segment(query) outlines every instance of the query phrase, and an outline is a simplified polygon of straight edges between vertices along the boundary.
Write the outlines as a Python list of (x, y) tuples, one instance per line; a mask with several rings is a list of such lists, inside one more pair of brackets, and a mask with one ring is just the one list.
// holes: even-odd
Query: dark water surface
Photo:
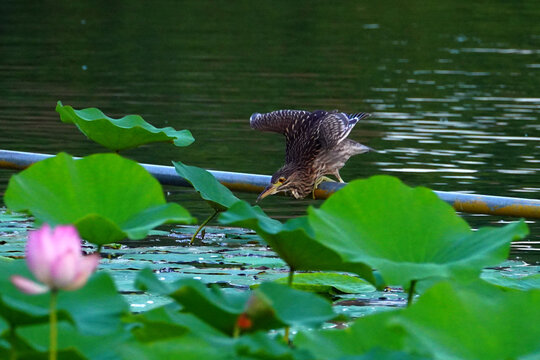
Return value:
[[(98, 107), (113, 118), (136, 112), (157, 127), (170, 126), (190, 129), (197, 140), (190, 148), (178, 148), (168, 145), (150, 145), (124, 154), (139, 161), (169, 165), (171, 159), (218, 170), (270, 174), (282, 164), (285, 144), (280, 135), (251, 131), (248, 120), (251, 113), (287, 108), (302, 109), (338, 109), (348, 112), (368, 111), (374, 115), (354, 128), (351, 137), (385, 153), (370, 153), (352, 158), (342, 172), (345, 181), (381, 173), (395, 175), (411, 186), (423, 185), (438, 190), (531, 198), (540, 198), (540, 6), (539, 2), (407, 1), (353, 1), (335, 2), (313, 1), (216, 1), (43, 2), (3, 0), (0, 23), (0, 149), (53, 153), (64, 151), (80, 156), (105, 150), (85, 138), (75, 127), (62, 124), (54, 108), (58, 99), (77, 108)], [(275, 197), (263, 201), (263, 208), (274, 217), (283, 218), (303, 214), (309, 202)], [(208, 216), (208, 209), (190, 190), (170, 188), (169, 199), (180, 202), (199, 218)], [(473, 227), (512, 220), (508, 218), (466, 215)], [(529, 241), (540, 242), (540, 224), (531, 220)], [(4, 191), (12, 171), (0, 170), (0, 194)], [(240, 197), (253, 201), (256, 195), (244, 194)]]

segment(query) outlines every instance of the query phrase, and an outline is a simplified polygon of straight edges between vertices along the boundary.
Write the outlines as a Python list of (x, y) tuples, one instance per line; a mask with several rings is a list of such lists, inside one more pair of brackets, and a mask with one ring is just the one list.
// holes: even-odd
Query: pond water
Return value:
[[(64, 151), (80, 156), (105, 150), (82, 136), (75, 127), (62, 124), (54, 108), (58, 99), (76, 108), (97, 107), (113, 118), (136, 112), (157, 127), (169, 126), (191, 130), (197, 141), (190, 147), (177, 149), (169, 145), (150, 145), (124, 154), (141, 162), (170, 165), (172, 159), (210, 169), (270, 174), (282, 165), (285, 143), (279, 134), (253, 132), (248, 125), (250, 113), (285, 109), (338, 109), (348, 112), (366, 111), (374, 115), (356, 126), (350, 137), (384, 152), (370, 153), (352, 158), (341, 172), (345, 181), (380, 174), (392, 174), (412, 186), (422, 185), (439, 190), (539, 199), (540, 193), (540, 8), (536, 2), (478, 2), (445, 0), (429, 4), (419, 1), (357, 2), (291, 1), (253, 2), (245, 1), (133, 1), (128, 3), (88, 2), (21, 1), (7, 0), (0, 15), (0, 149), (50, 153)], [(314, 200), (299, 201), (273, 196), (262, 203), (263, 210), (280, 219), (301, 215)], [(170, 201), (178, 201), (200, 219), (209, 215), (208, 207), (190, 189), (166, 188)], [(528, 221), (532, 233), (517, 251), (532, 263), (537, 263), (540, 238), (540, 222)], [(474, 227), (505, 222), (512, 218), (465, 215)], [(0, 195), (5, 190), (11, 171), (0, 169)], [(242, 198), (253, 202), (255, 194), (238, 194)]]

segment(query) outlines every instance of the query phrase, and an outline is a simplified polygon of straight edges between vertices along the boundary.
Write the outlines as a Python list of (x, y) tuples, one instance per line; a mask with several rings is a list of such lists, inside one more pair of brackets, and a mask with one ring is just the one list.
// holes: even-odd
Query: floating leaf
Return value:
[[(338, 292), (345, 293), (356, 293), (371, 292), (375, 291), (374, 286), (362, 279), (348, 275), (335, 273), (327, 273), (317, 272), (315, 273), (303, 273), (295, 274), (292, 286), (296, 289), (320, 293), (334, 293)], [(289, 278), (285, 277), (275, 280), (276, 283), (287, 284)]]
[(497, 264), (505, 260), (508, 255), (511, 241), (522, 238), (528, 233), (527, 225), (522, 221), (499, 228), (483, 228), (476, 232), (472, 232), (466, 222), (457, 215), (451, 206), (439, 199), (431, 190), (422, 187), (414, 188), (407, 187), (396, 178), (388, 176), (376, 176), (366, 180), (358, 180), (351, 183), (324, 202), (320, 209), (309, 208), (309, 222), (319, 240), (348, 261), (365, 263), (377, 269), (387, 284), (407, 286), (411, 281), (430, 278), (477, 277), (483, 267)]
[(179, 161), (173, 163), (177, 173), (193, 185), (193, 186), (203, 199), (207, 201), (216, 211), (225, 211), (235, 203), (240, 200), (226, 187), (219, 182), (212, 174), (204, 169), (198, 167), (185, 165)]
[(172, 298), (181, 305), (184, 312), (193, 314), (210, 325), (226, 334), (233, 334), (240, 316), (245, 316), (250, 325), (243, 327), (243, 331), (250, 332), (262, 329), (269, 329), (295, 325), (310, 325), (319, 324), (336, 316), (329, 302), (313, 294), (292, 289), (283, 285), (272, 283), (263, 283), (257, 290), (250, 292), (226, 292), (216, 287), (207, 288), (203, 282), (190, 279), (183, 279), (171, 284), (166, 284), (158, 280), (148, 268), (139, 273), (136, 283), (140, 289), (167, 295)]
[(145, 144), (157, 142), (172, 142), (177, 146), (181, 147), (190, 145), (194, 140), (191, 134), (188, 130), (184, 130), (178, 131), (170, 127), (162, 128), (157, 128), (148, 123), (140, 115), (128, 115), (119, 119), (114, 119), (107, 116), (97, 108), (90, 108), (79, 110), (75, 110), (69, 105), (64, 106), (59, 100), (55, 109), (60, 115), (61, 121), (65, 123), (72, 123), (76, 125), (82, 133), (92, 140), (108, 148), (113, 151), (117, 151), (136, 147)]
[(191, 223), (195, 221), (185, 209), (175, 203), (166, 203), (161, 186), (144, 168), (135, 162), (121, 157), (115, 154), (99, 154), (76, 160), (67, 154), (61, 153), (56, 156), (39, 162), (18, 174), (11, 177), (4, 199), (7, 206), (14, 211), (28, 211), (40, 222), (45, 222), (51, 225), (66, 224), (74, 224), (83, 238), (95, 244), (104, 244), (117, 242), (126, 238), (142, 240), (152, 228), (165, 223)]
[(535, 275), (531, 275), (519, 278), (497, 277), (491, 277), (483, 278), (489, 282), (501, 286), (522, 290), (540, 289), (540, 273)]
[(315, 241), (313, 231), (309, 225), (306, 217), (301, 217), (290, 220), (284, 224), (267, 216), (258, 206), (253, 207), (242, 201), (236, 203), (226, 212), (220, 216), (219, 221), (224, 224), (247, 227), (255, 230), (289, 266), (293, 270), (324, 270), (347, 271), (355, 273), (372, 283), (377, 283), (370, 267), (361, 262), (343, 261), (339, 254), (321, 242)]

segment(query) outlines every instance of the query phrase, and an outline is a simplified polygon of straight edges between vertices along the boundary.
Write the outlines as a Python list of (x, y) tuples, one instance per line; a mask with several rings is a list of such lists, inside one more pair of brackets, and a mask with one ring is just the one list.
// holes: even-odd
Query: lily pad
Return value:
[[(362, 279), (344, 274), (315, 272), (317, 273), (303, 273), (295, 274), (292, 286), (293, 288), (305, 291), (309, 291), (319, 293), (356, 293), (371, 292), (375, 291), (374, 286)], [(288, 280), (287, 276), (276, 280), (275, 282), (283, 284), (287, 284)]]
[(346, 271), (355, 273), (364, 279), (374, 284), (378, 283), (375, 278), (371, 268), (361, 261), (344, 261), (337, 251), (314, 239), (314, 233), (308, 222), (307, 217), (301, 217), (289, 220), (285, 224), (270, 218), (257, 206), (252, 207), (247, 203), (243, 201), (236, 203), (226, 212), (221, 215), (219, 219), (220, 223), (235, 226), (247, 227), (255, 230), (288, 265), (293, 270), (323, 270)]
[(113, 151), (123, 150), (136, 147), (145, 144), (157, 142), (171, 142), (175, 145), (181, 147), (187, 146), (195, 141), (189, 130), (184, 130), (178, 131), (171, 127), (157, 128), (147, 122), (140, 115), (128, 115), (119, 119), (114, 119), (107, 116), (100, 110), (96, 108), (88, 108), (80, 110), (76, 110), (66, 104), (65, 107), (59, 100), (55, 109), (60, 115), (61, 121), (65, 123), (72, 123), (76, 125), (82, 133), (92, 140), (108, 148)]
[(509, 253), (511, 241), (523, 238), (528, 232), (527, 226), (523, 221), (512, 223), (500, 228), (483, 228), (475, 232), (471, 230), (466, 222), (456, 214), (452, 207), (441, 200), (429, 189), (421, 187), (411, 188), (403, 184), (396, 178), (388, 176), (376, 176), (369, 179), (353, 181), (324, 202), (320, 209), (309, 208), (309, 223), (313, 229), (317, 239), (348, 261), (368, 264), (378, 270), (387, 284), (407, 286), (412, 281), (434, 278), (460, 278), (467, 279), (478, 277), (482, 268), (500, 263), (505, 260)]
[(540, 273), (534, 275), (530, 275), (517, 278), (512, 278), (500, 275), (502, 274), (495, 272), (491, 274), (482, 274), (482, 279), (490, 283), (501, 286), (521, 290), (540, 289)]
[(36, 163), (20, 173), (11, 177), (4, 199), (7, 207), (14, 211), (26, 211), (32, 214), (39, 223), (47, 223), (51, 225), (66, 224), (74, 224), (83, 238), (97, 245), (117, 242), (126, 238), (133, 239), (143, 239), (151, 229), (165, 223), (192, 223), (196, 220), (185, 209), (176, 203), (166, 203), (161, 186), (144, 168), (135, 162), (121, 157), (115, 154), (95, 154), (76, 161), (69, 154), (61, 153), (56, 156)]

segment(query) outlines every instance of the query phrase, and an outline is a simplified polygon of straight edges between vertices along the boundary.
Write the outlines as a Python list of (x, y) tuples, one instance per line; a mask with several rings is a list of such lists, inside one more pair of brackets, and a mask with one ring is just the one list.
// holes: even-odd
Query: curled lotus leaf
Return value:
[(100, 110), (96, 108), (89, 108), (77, 110), (68, 105), (63, 105), (59, 100), (56, 107), (62, 122), (75, 124), (81, 132), (94, 141), (113, 151), (123, 150), (154, 142), (172, 142), (175, 146), (184, 147), (189, 145), (195, 141), (189, 130), (182, 130), (178, 131), (171, 127), (157, 128), (147, 122), (140, 115), (128, 115), (118, 119), (114, 119), (106, 115)]

